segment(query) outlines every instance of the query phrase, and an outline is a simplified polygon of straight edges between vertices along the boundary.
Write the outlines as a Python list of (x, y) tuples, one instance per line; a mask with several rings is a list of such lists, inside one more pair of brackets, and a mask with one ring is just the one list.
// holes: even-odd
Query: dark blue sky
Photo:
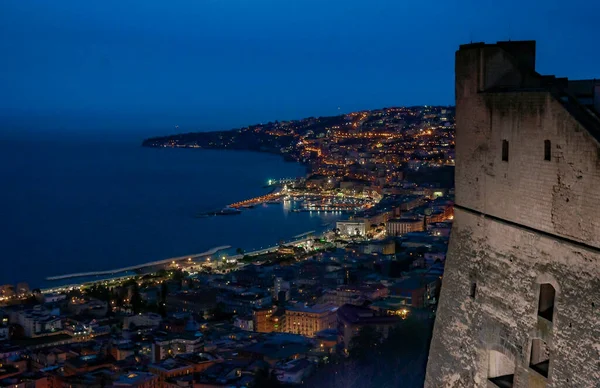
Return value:
[(453, 58), (459, 44), (475, 41), (538, 39), (538, 71), (573, 78), (600, 77), (599, 22), (600, 2), (592, 0), (506, 1), (336, 0), (238, 0), (42, 1), (4, 0), (0, 2), (0, 121), (2, 131), (21, 129), (36, 130), (126, 131), (130, 133), (169, 133), (177, 123), (181, 130), (220, 129), (276, 119), (289, 119), (347, 111), (395, 105), (453, 104)]

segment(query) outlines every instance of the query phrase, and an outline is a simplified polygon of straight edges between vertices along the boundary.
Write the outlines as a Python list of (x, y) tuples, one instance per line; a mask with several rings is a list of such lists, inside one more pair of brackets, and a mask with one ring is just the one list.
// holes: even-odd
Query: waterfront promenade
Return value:
[(174, 262), (191, 259), (196, 259), (214, 255), (217, 252), (231, 248), (231, 246), (218, 246), (202, 253), (171, 258), (147, 263), (110, 270), (75, 273), (56, 276), (47, 277), (46, 280), (60, 280), (72, 278), (93, 276), (112, 275), (124, 272), (132, 271), (144, 268), (168, 264)]
[[(213, 248), (202, 253), (182, 256), (131, 266), (108, 270), (76, 273), (47, 277), (46, 280), (53, 281), (75, 278), (110, 275), (113, 275), (145, 268), (163, 265), (167, 265), (174, 262), (185, 261), (200, 259), (209, 257), (214, 255), (221, 251), (231, 249), (231, 245), (226, 245)], [(276, 251), (280, 245), (274, 245), (269, 247), (242, 254), (238, 254), (229, 256), (230, 259), (240, 260), (245, 256), (256, 256)], [(292, 241), (285, 242), (285, 245), (298, 245), (306, 243), (312, 239), (315, 231), (311, 231), (295, 236)], [(104, 279), (97, 279), (96, 281), (100, 281)]]

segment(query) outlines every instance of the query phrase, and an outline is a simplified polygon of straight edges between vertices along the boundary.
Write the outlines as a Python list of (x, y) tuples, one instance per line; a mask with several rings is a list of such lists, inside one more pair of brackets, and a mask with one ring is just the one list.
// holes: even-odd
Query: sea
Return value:
[(28, 138), (3, 139), (0, 144), (0, 285), (27, 282), (30, 287), (51, 288), (60, 284), (46, 280), (48, 276), (113, 269), (202, 252), (217, 246), (229, 245), (249, 251), (275, 245), (279, 242), (309, 231), (321, 231), (331, 226), (341, 216), (333, 214), (292, 212), (282, 204), (263, 204), (236, 215), (196, 218), (199, 213), (221, 208), (237, 201), (268, 193), (272, 188), (265, 187), (269, 179), (305, 176), (305, 166), (288, 162), (276, 155), (255, 152), (141, 147), (141, 139), (92, 139), (60, 137)]

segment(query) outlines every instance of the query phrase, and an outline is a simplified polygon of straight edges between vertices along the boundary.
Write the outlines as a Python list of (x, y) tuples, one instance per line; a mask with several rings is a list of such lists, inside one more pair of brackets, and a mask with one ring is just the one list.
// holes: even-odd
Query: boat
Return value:
[(199, 216), (208, 216), (227, 215), (234, 215), (241, 214), (242, 211), (236, 208), (231, 208), (227, 207), (220, 210), (211, 211), (206, 213), (204, 213)]
[(218, 215), (232, 215), (241, 214), (241, 210), (235, 208), (231, 208), (228, 207), (224, 208), (215, 214)]

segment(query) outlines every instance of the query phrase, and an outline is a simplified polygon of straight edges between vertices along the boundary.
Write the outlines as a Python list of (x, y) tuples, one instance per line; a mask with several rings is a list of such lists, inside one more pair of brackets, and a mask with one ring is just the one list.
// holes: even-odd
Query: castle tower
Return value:
[(456, 196), (455, 215), (439, 306), (427, 368), (426, 387), (599, 387), (600, 380), (600, 81), (574, 81), (535, 73), (535, 41), (464, 44), (456, 53)]

